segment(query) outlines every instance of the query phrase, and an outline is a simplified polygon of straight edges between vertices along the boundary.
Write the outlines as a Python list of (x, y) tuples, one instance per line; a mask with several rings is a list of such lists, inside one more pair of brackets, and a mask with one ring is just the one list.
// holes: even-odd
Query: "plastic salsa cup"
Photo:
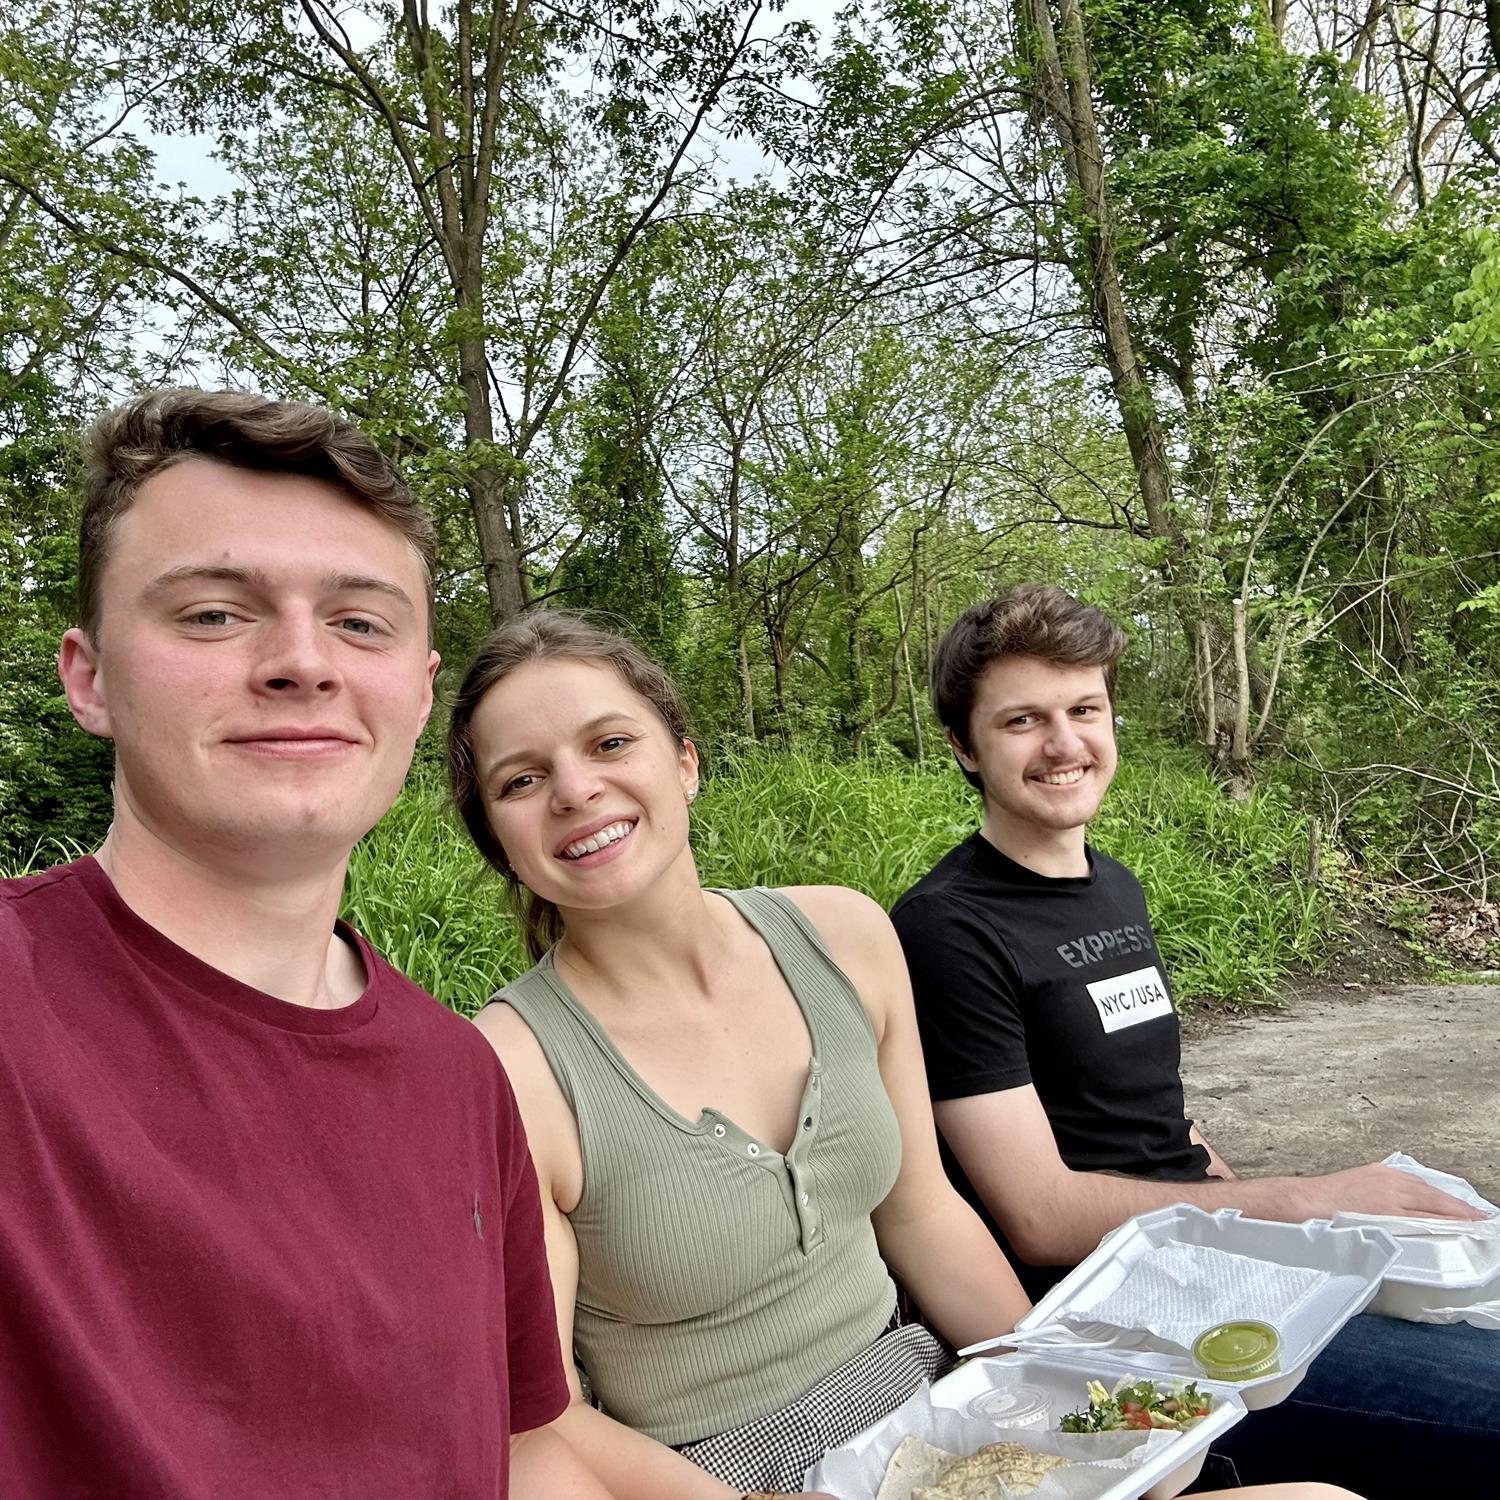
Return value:
[(1207, 1378), (1227, 1382), (1243, 1382), (1280, 1372), (1280, 1336), (1273, 1326), (1262, 1321), (1246, 1319), (1227, 1322), (1207, 1329), (1196, 1338), (1192, 1347), (1192, 1357)]

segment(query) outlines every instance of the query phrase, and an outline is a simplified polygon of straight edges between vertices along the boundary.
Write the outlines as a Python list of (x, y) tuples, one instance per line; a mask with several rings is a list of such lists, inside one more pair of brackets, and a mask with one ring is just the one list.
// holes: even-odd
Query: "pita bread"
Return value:
[(903, 1439), (889, 1461), (883, 1481), (874, 1500), (913, 1500), (917, 1488), (936, 1484), (958, 1459), (957, 1455), (929, 1444), (913, 1434)]
[(1068, 1462), (1058, 1456), (1041, 1453), (1018, 1444), (1006, 1442), (986, 1446), (952, 1464), (935, 1486), (916, 1489), (911, 1500), (996, 1500), (996, 1479), (1002, 1479), (1012, 1492), (1018, 1495), (1028, 1494), (1038, 1486), (1048, 1472)]

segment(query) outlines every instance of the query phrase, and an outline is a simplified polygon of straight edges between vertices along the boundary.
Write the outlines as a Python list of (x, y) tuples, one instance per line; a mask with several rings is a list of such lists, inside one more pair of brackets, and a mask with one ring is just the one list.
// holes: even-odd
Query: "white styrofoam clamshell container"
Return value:
[[(1014, 1335), (1002, 1335), (959, 1352), (967, 1355), (1007, 1346), (1079, 1366), (1106, 1353), (1138, 1375), (1166, 1381), (1199, 1378), (1201, 1374), (1189, 1356), (1153, 1349), (1133, 1349), (1090, 1339), (1056, 1321), (1064, 1315), (1086, 1320), (1087, 1310), (1119, 1287), (1134, 1266), (1156, 1248), (1173, 1243), (1207, 1246), (1222, 1252), (1279, 1265), (1320, 1271), (1347, 1281), (1321, 1289), (1281, 1327), (1281, 1372), (1236, 1384), (1250, 1411), (1281, 1402), (1300, 1382), (1311, 1362), (1345, 1323), (1370, 1303), (1398, 1252), (1396, 1242), (1384, 1230), (1368, 1227), (1333, 1228), (1323, 1219), (1294, 1224), (1244, 1218), (1236, 1208), (1208, 1212), (1182, 1203), (1134, 1218), (1106, 1236), (1092, 1254), (1061, 1281), (1017, 1325)], [(1204, 1305), (1203, 1329), (1245, 1314), (1231, 1306)]]
[(1399, 1255), (1372, 1302), (1370, 1310), (1387, 1316), (1415, 1319), (1434, 1310), (1468, 1307), (1500, 1297), (1500, 1239), (1482, 1240), (1457, 1235), (1425, 1237), (1397, 1236)]
[[(954, 1451), (970, 1452), (990, 1442), (1013, 1441), (1036, 1447), (1045, 1433), (1055, 1442), (1061, 1416), (1087, 1405), (1086, 1380), (1096, 1378), (1108, 1387), (1120, 1379), (1137, 1379), (1141, 1373), (1104, 1354), (1085, 1363), (1012, 1353), (1003, 1357), (972, 1359), (931, 1387), (926, 1402), (915, 1398), (822, 1459), (804, 1478), (805, 1489), (826, 1489), (848, 1500), (872, 1500), (892, 1454), (901, 1441), (911, 1433)], [(1198, 1385), (1215, 1397), (1210, 1415), (1185, 1432), (1175, 1433), (1099, 1493), (1095, 1500), (1171, 1500), (1198, 1476), (1211, 1443), (1245, 1416), (1246, 1408), (1236, 1387), (1198, 1378)], [(1080, 1451), (1062, 1434), (1065, 1456), (1080, 1462)]]
[[(1009, 1426), (1015, 1422), (1012, 1413), (1026, 1409), (1013, 1398), (1029, 1390), (1047, 1397), (1047, 1408), (1034, 1420), (1048, 1428), (1055, 1428), (1063, 1415), (1087, 1405), (1087, 1390), (1079, 1390), (1081, 1366), (1019, 1354), (993, 1359), (973, 1359), (932, 1387), (933, 1404), (982, 1412)], [(1099, 1500), (1131, 1500), (1142, 1495), (1148, 1500), (1171, 1500), (1198, 1477), (1212, 1442), (1243, 1418), (1247, 1410), (1239, 1391), (1232, 1386), (1206, 1380), (1196, 1376), (1199, 1388), (1215, 1396), (1209, 1416), (1184, 1432)], [(1082, 1380), (1097, 1379), (1109, 1389), (1121, 1378), (1136, 1379), (1140, 1374), (1108, 1358), (1092, 1361)]]
[(1436, 1310), (1468, 1307), (1500, 1298), (1500, 1238), (1494, 1235), (1500, 1221), (1500, 1208), (1479, 1194), (1466, 1179), (1431, 1169), (1403, 1153), (1393, 1153), (1382, 1164), (1405, 1171), (1486, 1213), (1491, 1221), (1477, 1234), (1452, 1221), (1340, 1214), (1332, 1221), (1335, 1227), (1361, 1225), (1387, 1229), (1396, 1239), (1399, 1254), (1371, 1305), (1371, 1311), (1398, 1318), (1417, 1319)]

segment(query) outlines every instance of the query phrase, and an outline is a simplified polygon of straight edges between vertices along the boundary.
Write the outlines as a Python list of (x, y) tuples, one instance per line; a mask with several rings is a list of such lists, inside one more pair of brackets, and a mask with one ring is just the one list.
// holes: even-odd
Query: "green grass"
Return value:
[(86, 848), (72, 839), (62, 838), (45, 838), (40, 840), (21, 856), (8, 860), (0, 859), (0, 878), (20, 877), (40, 872), (57, 864), (69, 862), (88, 852)]
[(507, 907), (503, 882), (487, 868), (446, 806), (446, 792), (430, 781), (412, 779), (387, 817), (356, 847), (351, 862), (343, 913), (399, 969), (455, 1009), (471, 1015), (501, 983), (529, 967), (518, 929)]
[(1343, 925), (1335, 903), (1325, 888), (1309, 889), (1303, 880), (1309, 858), (1307, 821), (1275, 786), (1261, 789), (1244, 803), (1231, 802), (1212, 779), (1189, 762), (1169, 757), (1140, 760), (1121, 772), (1092, 834), (1094, 843), (1132, 868), (1145, 888), (1160, 946), (1180, 998), (1212, 998), (1250, 1002), (1269, 998), (1279, 977), (1295, 965), (1316, 966), (1331, 935)]
[[(1299, 877), (1307, 862), (1306, 822), (1275, 787), (1233, 804), (1188, 757), (1139, 746), (1121, 769), (1091, 841), (1135, 870), (1147, 891), (1157, 935), (1180, 999), (1264, 1000), (1290, 966), (1316, 963), (1326, 939), (1340, 923), (1336, 905), (1323, 890), (1309, 892)], [(875, 760), (840, 764), (798, 752), (776, 756), (759, 751), (712, 766), (694, 812), (695, 848), (705, 885), (837, 883), (856, 887), (886, 906), (979, 823), (979, 802), (949, 762), (921, 767)], [(500, 880), (488, 872), (446, 808), (443, 791), (428, 778), (413, 778), (390, 814), (354, 851), (344, 912), (396, 966), (457, 1010), (471, 1014), (499, 986), (528, 965)], [(77, 851), (39, 848), (27, 865), (38, 869)]]
[[(1162, 951), (1181, 999), (1265, 1000), (1290, 966), (1315, 963), (1340, 918), (1327, 893), (1307, 890), (1299, 877), (1308, 860), (1306, 823), (1274, 788), (1234, 804), (1186, 757), (1142, 755), (1120, 771), (1092, 841), (1136, 871), (1146, 889)], [(878, 762), (837, 763), (798, 753), (775, 756), (759, 752), (721, 765), (705, 781), (694, 815), (696, 853), (704, 884), (722, 886), (834, 883), (854, 886), (887, 907), (979, 822), (978, 800), (950, 764), (922, 768)], [(430, 784), (413, 784), (380, 827), (355, 852), (346, 912), (392, 961), (453, 1007), (469, 1013), (527, 963), (499, 881), (488, 875)]]

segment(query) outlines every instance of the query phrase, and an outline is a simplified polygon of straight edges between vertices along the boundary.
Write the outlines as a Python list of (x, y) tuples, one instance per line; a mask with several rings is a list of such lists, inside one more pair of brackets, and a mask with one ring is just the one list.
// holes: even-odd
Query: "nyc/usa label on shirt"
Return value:
[(1110, 1033), (1171, 1014), (1172, 1004), (1166, 985), (1157, 967), (1152, 965), (1118, 976), (1088, 983), (1086, 988), (1098, 1012), (1105, 1032)]

